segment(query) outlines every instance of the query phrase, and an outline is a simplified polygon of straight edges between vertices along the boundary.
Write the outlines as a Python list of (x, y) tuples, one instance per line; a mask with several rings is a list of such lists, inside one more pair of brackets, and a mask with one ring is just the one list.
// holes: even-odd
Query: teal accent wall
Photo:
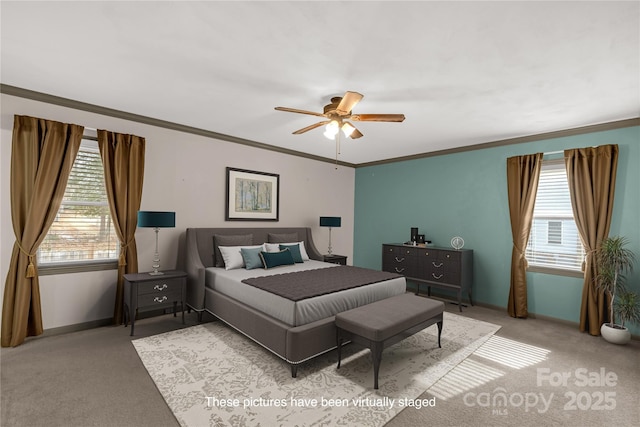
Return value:
[[(356, 169), (355, 190), (354, 265), (377, 269), (381, 268), (381, 244), (409, 241), (411, 227), (418, 227), (420, 232), (437, 245), (449, 247), (451, 238), (459, 235), (465, 239), (465, 248), (474, 249), (474, 272), (473, 295), (475, 301), (506, 308), (510, 283), (510, 266), (512, 243), (507, 195), (506, 170), (506, 159), (511, 156), (609, 144), (619, 144), (619, 159), (613, 217), (610, 235), (626, 235), (638, 259), (635, 270), (629, 277), (629, 283), (635, 291), (640, 292), (640, 126), (631, 127), (484, 149), (360, 168)], [(583, 279), (542, 273), (528, 272), (528, 312), (579, 323)], [(631, 333), (640, 334), (640, 325), (630, 325)]]

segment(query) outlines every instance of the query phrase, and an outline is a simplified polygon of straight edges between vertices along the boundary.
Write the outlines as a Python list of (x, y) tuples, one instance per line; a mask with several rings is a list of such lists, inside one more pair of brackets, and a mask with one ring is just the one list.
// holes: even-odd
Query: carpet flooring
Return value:
[[(440, 426), (513, 426), (524, 427), (555, 426), (583, 427), (640, 425), (640, 341), (634, 340), (627, 346), (617, 346), (579, 331), (577, 325), (537, 318), (513, 319), (502, 310), (479, 306), (468, 307), (460, 314), (456, 305), (447, 304), (446, 311), (502, 326), (500, 330), (477, 351), (471, 355), (421, 395), (420, 399), (436, 399), (435, 406), (404, 409), (387, 423), (385, 427)], [(178, 427), (178, 422), (151, 378), (132, 344), (132, 340), (197, 325), (196, 314), (186, 314), (186, 326), (170, 314), (136, 321), (136, 336), (130, 337), (128, 328), (108, 326), (70, 333), (29, 338), (21, 347), (0, 349), (0, 426), (90, 427)], [(591, 384), (583, 380), (585, 375), (596, 380)], [(533, 393), (540, 399), (533, 407)]]

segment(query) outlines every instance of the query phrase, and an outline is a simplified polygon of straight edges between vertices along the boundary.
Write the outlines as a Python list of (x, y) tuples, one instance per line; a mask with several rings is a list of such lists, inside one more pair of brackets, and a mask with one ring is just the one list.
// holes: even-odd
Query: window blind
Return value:
[(83, 140), (70, 174), (62, 202), (54, 221), (38, 251), (38, 261), (40, 265), (110, 260), (118, 258), (119, 242), (112, 223), (106, 192), (102, 162), (97, 145), (94, 141)]
[(525, 255), (530, 265), (552, 268), (580, 271), (585, 252), (580, 239), (573, 215), (564, 160), (543, 161), (536, 199), (531, 230)]

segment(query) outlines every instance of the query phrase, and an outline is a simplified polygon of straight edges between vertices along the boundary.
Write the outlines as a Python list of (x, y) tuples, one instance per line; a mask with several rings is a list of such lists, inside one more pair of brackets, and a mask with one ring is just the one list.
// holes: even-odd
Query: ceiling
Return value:
[(1, 2), (1, 84), (123, 111), (329, 159), (335, 158), (335, 143), (324, 138), (322, 127), (298, 136), (291, 132), (317, 122), (318, 117), (275, 111), (274, 107), (281, 106), (321, 112), (324, 105), (347, 90), (361, 92), (365, 98), (353, 109), (354, 113), (404, 113), (404, 123), (354, 123), (365, 137), (342, 141), (339, 160), (355, 165), (632, 118), (640, 117), (640, 1), (500, 2), (362, 2), (258, 1), (212, 2), (14, 2)]

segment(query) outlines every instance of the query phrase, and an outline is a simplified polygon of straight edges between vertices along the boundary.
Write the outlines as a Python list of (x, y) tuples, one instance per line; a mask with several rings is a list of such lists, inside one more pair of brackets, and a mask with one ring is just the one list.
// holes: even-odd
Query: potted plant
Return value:
[[(605, 239), (596, 251), (595, 257), (598, 273), (596, 277), (597, 287), (607, 293), (609, 297), (609, 322), (601, 325), (601, 334), (606, 341), (618, 344), (627, 344), (630, 339), (630, 332), (624, 325), (624, 321), (637, 321), (640, 317), (640, 308), (637, 295), (624, 289), (624, 273), (632, 270), (635, 259), (634, 253), (626, 247), (628, 241), (625, 237), (616, 236)], [(615, 324), (615, 314), (617, 314), (622, 324)]]

